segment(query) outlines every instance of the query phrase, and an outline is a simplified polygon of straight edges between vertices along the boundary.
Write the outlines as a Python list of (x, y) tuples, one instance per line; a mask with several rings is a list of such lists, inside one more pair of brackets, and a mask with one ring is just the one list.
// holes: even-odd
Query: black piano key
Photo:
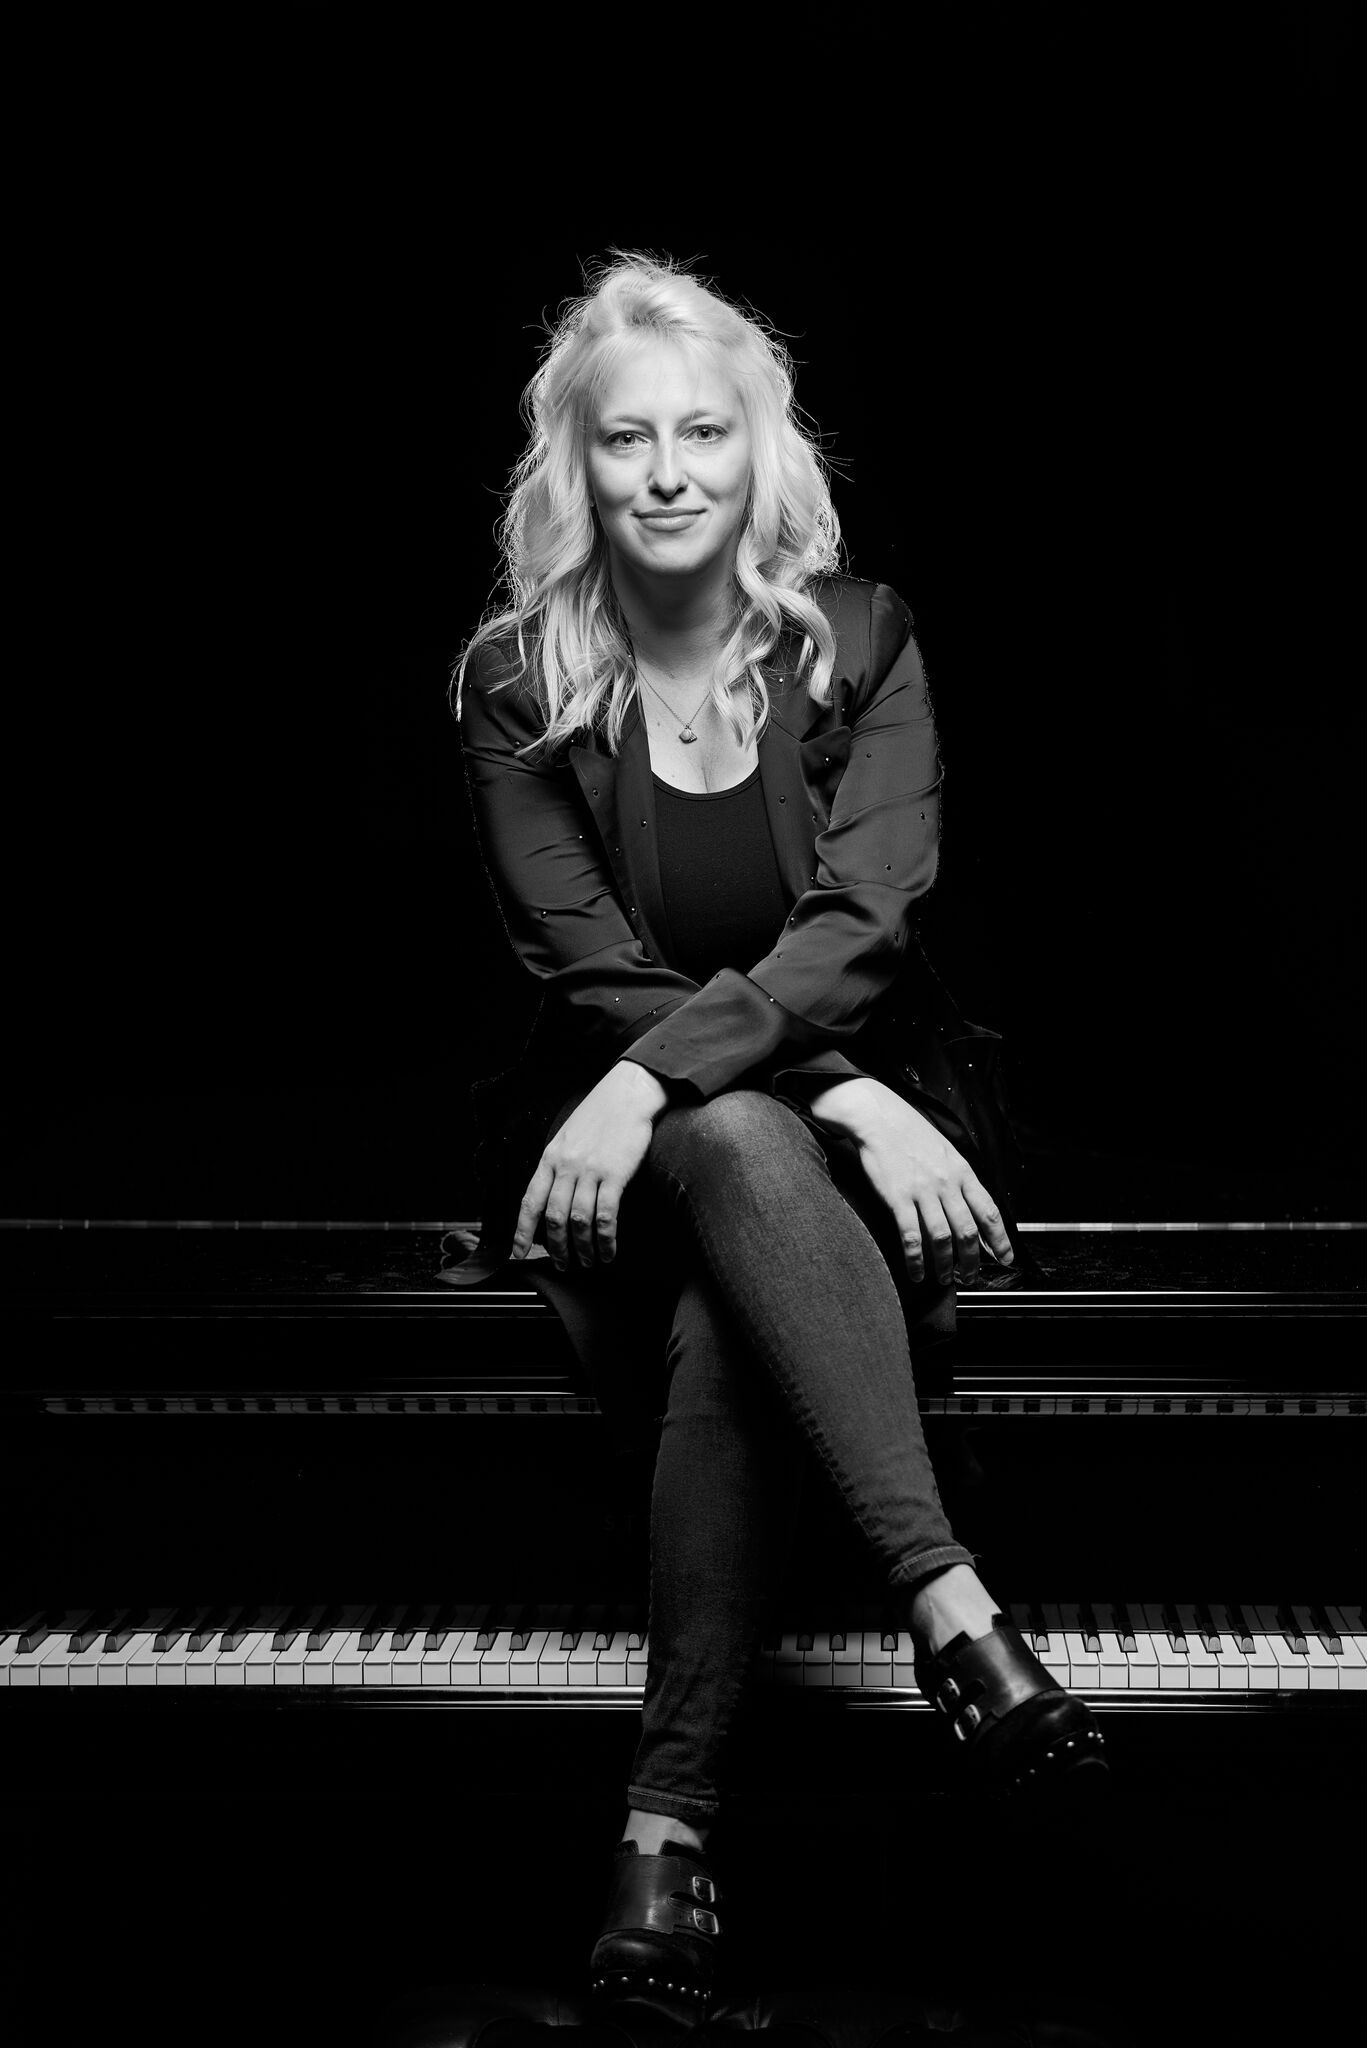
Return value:
[(830, 1631), (829, 1637), (832, 1654), (834, 1656), (843, 1654), (847, 1646), (847, 1634), (835, 1629)]
[(1276, 1625), (1282, 1632), (1289, 1648), (1297, 1655), (1308, 1656), (1308, 1647), (1305, 1634), (1296, 1619), (1289, 1604), (1283, 1603), (1276, 1610)]
[(190, 1654), (196, 1654), (207, 1648), (214, 1638), (233, 1626), (241, 1609), (229, 1606), (225, 1606), (212, 1611), (208, 1617), (202, 1618), (191, 1631), (187, 1647)]
[(402, 1611), (397, 1605), (388, 1604), (376, 1608), (361, 1631), (358, 1648), (360, 1654), (365, 1655), (378, 1646), (383, 1636), (394, 1628), (402, 1618)]
[(1133, 1655), (1137, 1652), (1136, 1631), (1127, 1606), (1123, 1601), (1114, 1603), (1116, 1631), (1123, 1655)]
[(1101, 1646), (1099, 1627), (1093, 1606), (1090, 1602), (1084, 1601), (1077, 1606), (1079, 1630), (1082, 1636), (1084, 1648), (1089, 1655), (1099, 1655)]
[(1330, 1621), (1322, 1604), (1309, 1604), (1306, 1609), (1312, 1626), (1323, 1646), (1329, 1654), (1339, 1657), (1343, 1656), (1343, 1647), (1341, 1637)]
[(1188, 1649), (1186, 1633), (1174, 1604), (1170, 1602), (1163, 1602), (1161, 1609), (1161, 1616), (1174, 1650), (1180, 1654), (1186, 1654)]
[(310, 1627), (306, 1642), (306, 1653), (315, 1653), (326, 1647), (334, 1633), (343, 1626), (344, 1610), (340, 1605), (332, 1605), (326, 1609)]
[(1241, 1607), (1237, 1604), (1229, 1604), (1227, 1608), (1236, 1644), (1241, 1654), (1251, 1656), (1254, 1652), (1253, 1632)]
[(814, 1647), (814, 1632), (800, 1632), (796, 1638), (796, 1647), (799, 1653), (811, 1652)]
[(114, 1627), (107, 1632), (102, 1647), (102, 1654), (115, 1654), (123, 1649), (135, 1634), (146, 1625), (148, 1617), (146, 1608), (127, 1611), (119, 1616)]
[(391, 1638), (391, 1648), (397, 1654), (408, 1647), (413, 1640), (423, 1622), (425, 1608), (420, 1604), (409, 1606), (395, 1628)]
[(485, 1609), (472, 1606), (470, 1602), (454, 1601), (441, 1604), (424, 1637), (424, 1652), (439, 1650), (451, 1633), (474, 1626), (483, 1616)]
[(60, 1626), (60, 1620), (43, 1616), (35, 1619), (25, 1625), (19, 1632), (16, 1650), (19, 1655), (30, 1655), (44, 1644), (55, 1628)]
[(198, 1621), (201, 1611), (197, 1608), (181, 1608), (155, 1636), (153, 1648), (157, 1655), (166, 1654)]
[(260, 1610), (256, 1606), (240, 1610), (230, 1627), (224, 1630), (220, 1647), (225, 1654), (238, 1648), (245, 1637), (259, 1626)]
[(1222, 1637), (1211, 1613), (1209, 1604), (1203, 1601), (1197, 1601), (1194, 1605), (1200, 1637), (1204, 1648), (1210, 1654), (1220, 1655), (1222, 1647)]
[(300, 1633), (316, 1625), (320, 1610), (316, 1605), (294, 1606), (287, 1614), (272, 1636), (271, 1649), (273, 1655), (279, 1655), (291, 1648)]
[(98, 1610), (69, 1635), (68, 1653), (72, 1655), (83, 1655), (100, 1637), (116, 1626), (119, 1616), (119, 1610), (108, 1609)]
[(1029, 1625), (1034, 1634), (1036, 1654), (1048, 1652), (1051, 1648), (1050, 1632), (1040, 1604), (1032, 1600), (1027, 1605), (1027, 1610)]

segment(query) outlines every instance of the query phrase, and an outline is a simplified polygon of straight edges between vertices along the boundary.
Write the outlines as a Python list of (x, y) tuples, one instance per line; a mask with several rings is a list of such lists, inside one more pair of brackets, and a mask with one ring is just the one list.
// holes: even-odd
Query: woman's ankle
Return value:
[(911, 1601), (909, 1621), (911, 1630), (934, 1654), (960, 1632), (975, 1638), (992, 1633), (992, 1617), (1002, 1611), (970, 1565), (955, 1564), (935, 1574), (918, 1588)]
[(710, 1827), (709, 1823), (693, 1824), (672, 1816), (633, 1809), (629, 1812), (621, 1840), (636, 1842), (640, 1854), (659, 1854), (667, 1840), (704, 1851)]

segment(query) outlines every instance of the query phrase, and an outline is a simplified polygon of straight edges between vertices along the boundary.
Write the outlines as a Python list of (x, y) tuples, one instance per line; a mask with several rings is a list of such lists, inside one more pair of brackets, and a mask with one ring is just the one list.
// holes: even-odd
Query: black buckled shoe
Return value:
[(1003, 1614), (995, 1615), (992, 1635), (974, 1639), (961, 1632), (933, 1656), (917, 1646), (914, 1673), (923, 1695), (949, 1719), (981, 1788), (992, 1793), (1019, 1792), (1066, 1780), (1071, 1784), (1101, 1782), (1107, 1773), (1103, 1738), (1087, 1705), (1063, 1689)]
[(606, 1914), (591, 1957), (591, 1986), (596, 1997), (649, 2005), (676, 2017), (684, 2011), (704, 2020), (713, 1982), (717, 1938), (722, 1930), (715, 1910), (720, 1896), (705, 1859), (697, 1851), (676, 1842), (666, 1842), (660, 1855), (641, 1854), (635, 1842), (622, 1842), (615, 1851), (612, 1883)]

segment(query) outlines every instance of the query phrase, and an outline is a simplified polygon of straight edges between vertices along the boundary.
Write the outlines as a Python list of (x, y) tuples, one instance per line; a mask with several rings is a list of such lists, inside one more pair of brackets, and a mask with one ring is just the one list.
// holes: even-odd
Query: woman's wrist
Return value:
[(640, 1104), (643, 1110), (653, 1121), (668, 1107), (670, 1099), (669, 1092), (664, 1082), (648, 1068), (628, 1058), (623, 1058), (610, 1071)]
[(832, 1134), (860, 1142), (877, 1116), (880, 1096), (885, 1092), (883, 1085), (869, 1076), (860, 1075), (840, 1079), (810, 1096), (808, 1102), (809, 1112)]

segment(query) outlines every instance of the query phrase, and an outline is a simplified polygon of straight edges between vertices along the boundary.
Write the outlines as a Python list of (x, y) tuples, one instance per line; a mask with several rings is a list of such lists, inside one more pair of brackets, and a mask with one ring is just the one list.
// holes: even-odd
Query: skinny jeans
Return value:
[(733, 1090), (702, 1104), (671, 1108), (658, 1120), (647, 1159), (623, 1200), (619, 1266), (633, 1257), (677, 1259), (680, 1286), (667, 1346), (667, 1394), (651, 1501), (649, 1651), (642, 1729), (627, 1788), (630, 1807), (706, 1824), (719, 1811), (725, 1749), (756, 1653), (767, 1604), (790, 1554), (805, 1462), (811, 1456), (824, 1468), (896, 1591), (910, 1597), (920, 1582), (975, 1555), (955, 1540), (942, 1506), (920, 1420), (903, 1305), (889, 1263), (902, 1257), (893, 1218), (841, 1147), (772, 1095)]

